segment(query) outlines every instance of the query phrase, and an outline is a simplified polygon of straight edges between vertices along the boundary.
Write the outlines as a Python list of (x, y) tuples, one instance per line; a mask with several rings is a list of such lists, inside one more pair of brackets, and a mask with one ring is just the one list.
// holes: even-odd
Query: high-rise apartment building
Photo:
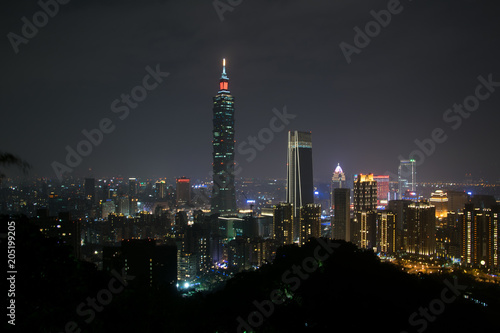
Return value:
[(377, 214), (377, 248), (379, 252), (387, 254), (391, 254), (396, 253), (396, 232), (395, 223), (396, 225), (395, 215), (393, 212), (381, 210)]
[(357, 245), (363, 248), (372, 248), (376, 247), (376, 224), (377, 192), (377, 183), (374, 179), (372, 174), (364, 175), (363, 173), (355, 176), (353, 193), (354, 207), (354, 218), (355, 216), (353, 227), (356, 228), (355, 233), (357, 235), (356, 240)]
[(408, 206), (407, 213), (407, 243), (405, 251), (408, 253), (419, 255), (433, 255), (436, 251), (436, 226), (435, 207), (427, 202), (422, 201), (420, 202), (414, 202)]
[(461, 248), (460, 248), (462, 263), (467, 266), (480, 268), (499, 269), (500, 265), (499, 257), (500, 253), (500, 228), (499, 224), (500, 218), (500, 205), (496, 204), (493, 197), (481, 196), (472, 197), (472, 202), (465, 205), (462, 223), (460, 228), (461, 240)]
[(300, 208), (300, 245), (304, 245), (309, 238), (317, 238), (321, 237), (321, 205), (317, 204), (307, 204)]
[(293, 209), (293, 205), (289, 203), (282, 203), (277, 205), (273, 209), (273, 235), (277, 245), (279, 246), (293, 243), (293, 228), (294, 222)]
[(229, 79), (226, 73), (226, 63), (224, 58), (223, 63), (223, 71), (220, 80), (218, 93), (213, 99), (213, 185), (211, 203), (211, 212), (223, 215), (232, 215), (237, 213), (234, 177), (234, 152), (235, 144), (234, 97), (230, 94), (229, 87)]

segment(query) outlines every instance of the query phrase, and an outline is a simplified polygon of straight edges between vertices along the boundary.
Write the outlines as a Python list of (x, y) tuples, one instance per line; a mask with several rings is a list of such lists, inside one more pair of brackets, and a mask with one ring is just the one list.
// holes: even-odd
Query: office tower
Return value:
[(340, 164), (338, 164), (333, 174), (332, 179), (332, 189), (345, 187), (346, 178), (345, 174), (340, 166)]
[(224, 58), (223, 63), (223, 70), (217, 95), (213, 99), (213, 184), (211, 206), (211, 211), (213, 214), (218, 213), (222, 215), (231, 215), (237, 213), (234, 178), (234, 149), (235, 143), (234, 136), (235, 134), (234, 123), (234, 98), (230, 93), (228, 85), (229, 81), (226, 72), (226, 63)]
[(387, 254), (391, 254), (396, 253), (396, 226), (395, 228), (396, 221), (396, 217), (393, 212), (381, 210), (377, 214), (377, 248), (379, 252)]
[(365, 210), (375, 211), (377, 207), (377, 183), (374, 179), (373, 174), (364, 175), (360, 174), (355, 176), (354, 187), (354, 212)]
[(406, 192), (407, 191), (416, 192), (416, 161), (413, 159), (409, 160), (401, 160), (398, 170), (399, 194), (398, 199), (402, 199)]
[(436, 190), (435, 192), (431, 193), (430, 204), (436, 207), (436, 217), (439, 218), (444, 218), (447, 216), (448, 210), (448, 200), (447, 193), (446, 193), (441, 190)]
[(129, 178), (129, 188), (128, 193), (130, 197), (134, 197), (137, 196), (137, 187), (138, 189), (137, 179), (135, 178)]
[(406, 248), (408, 243), (407, 238), (407, 228), (408, 208), (412, 201), (406, 200), (391, 200), (386, 208), (389, 211), (393, 212), (395, 215), (396, 241), (396, 247), (397, 251), (402, 251)]
[(309, 238), (317, 238), (321, 237), (321, 205), (317, 204), (307, 204), (300, 208), (300, 245), (304, 245)]
[(347, 241), (351, 241), (350, 218), (350, 189), (346, 188), (337, 188), (333, 190), (334, 214), (332, 228), (332, 239), (339, 239)]
[(93, 203), (95, 202), (95, 179), (93, 178), (85, 178), (84, 189), (85, 198)]
[(377, 183), (377, 205), (380, 206), (387, 206), (389, 198), (390, 188), (390, 176), (388, 175), (378, 175), (373, 177), (373, 178)]
[(334, 189), (338, 188), (342, 188), (345, 187), (346, 178), (345, 174), (340, 166), (340, 164), (338, 164), (334, 172), (332, 177), (331, 190), (331, 208), (333, 211), (334, 207)]
[(499, 224), (500, 216), (500, 205), (496, 204), (493, 197), (483, 196), (473, 196), (471, 203), (465, 204), (464, 213), (464, 217), (460, 228), (461, 238), (461, 246), (460, 248), (462, 263), (467, 266), (479, 268), (500, 269), (500, 263), (499, 259), (500, 251), (500, 228)]
[(353, 192), (354, 196), (354, 228), (356, 228), (355, 232), (358, 236), (357, 245), (363, 248), (372, 248), (376, 247), (376, 218), (377, 196), (377, 183), (374, 179), (372, 174), (365, 175), (360, 174), (355, 176)]
[(185, 177), (181, 177), (181, 178), (176, 179), (176, 201), (177, 205), (188, 204), (190, 203), (191, 199), (191, 190), (190, 179), (189, 179)]
[(409, 205), (407, 209), (407, 239), (408, 243), (405, 250), (408, 253), (419, 255), (433, 255), (436, 251), (436, 226), (435, 207), (427, 202), (422, 201), (420, 202), (414, 202)]
[(466, 192), (464, 191), (457, 191), (447, 190), (448, 206), (447, 208), (448, 212), (454, 211), (455, 212), (463, 211), (465, 205), (468, 201), (468, 196)]
[(158, 181), (155, 183), (156, 191), (156, 198), (159, 199), (165, 199), (167, 195), (167, 191), (166, 184), (164, 180), (160, 180), (162, 181)]
[[(294, 217), (295, 221), (299, 222), (299, 213), (301, 207), (314, 202), (313, 172), (312, 163), (312, 134), (309, 132), (289, 131), (288, 134), (287, 172), (286, 202), (292, 204), (294, 209)], [(294, 227), (294, 242), (300, 235), (300, 223), (295, 223)]]
[(292, 204), (288, 203), (281, 203), (273, 207), (273, 230), (274, 238), (278, 246), (289, 244), (293, 244), (293, 227), (294, 223), (293, 208)]

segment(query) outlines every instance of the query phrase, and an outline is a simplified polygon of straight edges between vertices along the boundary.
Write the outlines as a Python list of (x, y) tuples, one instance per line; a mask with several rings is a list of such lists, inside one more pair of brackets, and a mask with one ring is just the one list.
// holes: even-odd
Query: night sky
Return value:
[[(275, 108), (297, 116), (250, 162), (245, 161), (248, 156), (235, 155), (243, 170), (239, 176), (284, 178), (286, 174), (286, 130), (313, 131), (314, 178), (327, 182), (338, 162), (348, 174), (397, 172), (399, 156), (407, 157), (417, 147), (413, 141), (428, 139), (435, 128), (442, 128), (447, 138), (418, 168), (418, 180), (462, 180), (467, 172), (494, 182), (500, 178), (499, 132), (500, 86), (456, 129), (451, 128), (457, 123), (442, 120), (446, 110), (474, 95), (480, 75), (500, 83), (500, 6), (497, 1), (459, 0), (438, 1), (424, 0), (401, 0), (400, 14), (393, 14), (391, 22), (347, 63), (339, 44), (343, 42), (354, 45), (355, 26), (362, 28), (373, 19), (369, 12), (386, 9), (391, 1), (313, 0), (243, 1), (225, 14), (222, 22), (210, 0), (72, 1), (59, 7), (59, 12), (15, 53), (7, 34), (22, 35), (23, 15), (32, 23), (34, 14), (42, 9), (35, 1), (16, 0), (3, 4), (0, 22), (3, 39), (1, 51), (1, 113), (0, 150), (16, 154), (32, 164), (32, 175), (55, 177), (51, 162), (65, 163), (67, 145), (75, 148), (84, 137), (81, 131), (97, 128), (102, 118), (110, 118), (115, 127), (68, 176), (179, 177), (205, 178), (210, 174), (212, 159), (212, 97), (217, 93), (223, 58), (227, 59), (231, 93), (235, 96), (237, 145), (269, 125)], [(112, 102), (142, 83), (147, 67), (157, 67), (171, 74), (122, 120), (110, 110)]]

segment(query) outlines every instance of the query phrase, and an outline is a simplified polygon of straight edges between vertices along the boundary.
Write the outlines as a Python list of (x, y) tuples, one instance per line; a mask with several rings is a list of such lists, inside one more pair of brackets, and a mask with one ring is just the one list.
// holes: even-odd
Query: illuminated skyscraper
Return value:
[(338, 164), (334, 172), (332, 177), (331, 190), (331, 205), (332, 211), (334, 208), (334, 189), (341, 188), (345, 187), (346, 176), (339, 164)]
[(190, 179), (189, 179), (185, 177), (181, 177), (181, 178), (176, 179), (176, 201), (177, 205), (187, 204), (190, 203), (191, 199), (191, 190)]
[[(293, 204), (295, 222), (299, 222), (299, 212), (301, 207), (314, 202), (313, 172), (312, 163), (312, 136), (310, 132), (289, 131), (288, 134), (287, 172), (286, 202)], [(293, 227), (294, 231), (294, 242), (300, 233), (299, 228), (300, 223), (296, 223)]]
[(461, 254), (462, 264), (471, 267), (477, 267), (493, 269), (500, 269), (500, 205), (496, 204), (494, 197), (484, 196), (473, 196), (471, 203), (465, 204), (464, 214), (464, 218), (460, 227), (461, 241), (461, 245), (460, 250)]
[(377, 197), (377, 183), (374, 179), (372, 174), (365, 175), (361, 174), (355, 176), (353, 193), (354, 191), (354, 235), (357, 235), (354, 240), (361, 248), (374, 248), (376, 245), (376, 219)]
[(224, 58), (223, 63), (223, 71), (220, 80), (219, 90), (217, 94), (213, 99), (213, 167), (213, 186), (211, 204), (211, 212), (223, 215), (231, 215), (237, 212), (235, 192), (234, 175), (234, 152), (235, 142), (234, 137), (235, 133), (234, 126), (234, 98), (230, 93), (228, 85), (229, 79), (226, 73), (226, 63)]
[(408, 243), (405, 250), (408, 253), (419, 255), (433, 255), (436, 251), (436, 226), (435, 207), (427, 202), (414, 202), (408, 206), (407, 213), (408, 211), (407, 224), (407, 241)]
[(332, 179), (332, 191), (336, 188), (341, 188), (345, 187), (345, 184), (346, 178), (345, 174), (340, 166), (340, 164), (338, 164), (333, 174)]
[(167, 194), (167, 190), (165, 181), (163, 180), (159, 181), (157, 181), (155, 185), (156, 191), (156, 195), (157, 199), (165, 199)]
[(447, 216), (448, 210), (448, 200), (447, 193), (446, 193), (441, 190), (436, 190), (435, 192), (431, 193), (430, 203), (434, 206), (436, 207), (436, 217), (439, 218), (444, 218)]
[(377, 241), (377, 247), (378, 251), (387, 254), (391, 254), (396, 252), (396, 236), (395, 219), (395, 215), (393, 212), (381, 210), (377, 214), (377, 228), (378, 232)]
[(409, 160), (401, 160), (398, 170), (399, 194), (398, 199), (402, 199), (406, 192), (407, 191), (416, 192), (416, 161), (413, 159)]
[(373, 177), (374, 179), (377, 183), (377, 205), (380, 206), (387, 206), (389, 198), (390, 186), (390, 176), (388, 175), (378, 175)]

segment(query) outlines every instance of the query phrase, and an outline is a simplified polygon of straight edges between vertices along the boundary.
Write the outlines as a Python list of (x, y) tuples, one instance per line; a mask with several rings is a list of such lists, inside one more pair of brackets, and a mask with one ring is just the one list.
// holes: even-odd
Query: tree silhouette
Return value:
[[(17, 166), (23, 173), (27, 173), (31, 166), (28, 162), (10, 153), (0, 152), (0, 166), (6, 167), (11, 166)], [(0, 184), (2, 180), (4, 177), (5, 179), (5, 174), (0, 170)]]

